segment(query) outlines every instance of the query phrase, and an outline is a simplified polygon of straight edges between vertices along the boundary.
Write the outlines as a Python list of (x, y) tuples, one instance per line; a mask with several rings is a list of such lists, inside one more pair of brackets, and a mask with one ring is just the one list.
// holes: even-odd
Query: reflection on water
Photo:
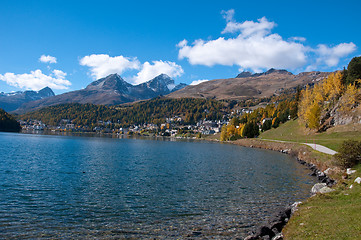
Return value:
[(146, 238), (200, 238), (209, 237), (222, 239), (242, 237), (278, 208), (297, 200), (307, 198), (310, 187), (315, 182), (296, 161), (288, 156), (269, 151), (245, 148), (226, 144), (204, 142), (164, 141), (128, 139), (73, 137), (0, 133), (0, 140), (0, 230), (0, 238)]

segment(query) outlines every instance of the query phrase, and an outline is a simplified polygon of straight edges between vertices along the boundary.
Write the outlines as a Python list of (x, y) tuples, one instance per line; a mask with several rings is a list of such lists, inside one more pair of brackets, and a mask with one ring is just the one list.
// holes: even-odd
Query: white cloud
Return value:
[(161, 61), (144, 62), (142, 65), (137, 58), (131, 58), (120, 56), (111, 57), (105, 54), (94, 54), (87, 56), (83, 57), (80, 61), (81, 65), (90, 67), (91, 75), (97, 79), (105, 77), (111, 74), (116, 73), (121, 74), (129, 70), (139, 70), (135, 76), (124, 78), (129, 82), (133, 84), (139, 84), (148, 81), (157, 76), (163, 73), (171, 77), (181, 76), (184, 72), (181, 66), (173, 62), (159, 60)]
[(185, 40), (183, 40), (176, 45), (177, 47), (181, 48), (187, 45), (188, 41), (187, 43), (187, 40), (183, 39)]
[(293, 69), (302, 66), (306, 63), (306, 56), (304, 46), (301, 44), (293, 42), (285, 42), (278, 34), (274, 34), (262, 37), (258, 36), (254, 36), (245, 38), (241, 37), (226, 39), (221, 37), (215, 40), (207, 41), (207, 42), (200, 40), (194, 43), (193, 46), (186, 45), (179, 50), (179, 59), (187, 58), (192, 65), (200, 64), (199, 65), (213, 66), (218, 64), (229, 66), (235, 65), (252, 70), (267, 68), (289, 68)]
[(341, 58), (348, 56), (348, 55), (356, 50), (356, 45), (353, 43), (341, 43), (336, 46), (332, 47), (329, 47), (323, 44), (318, 45), (318, 47), (316, 50), (317, 55), (319, 56), (317, 60), (318, 63), (325, 63), (328, 67), (332, 67), (337, 66)]
[(302, 37), (293, 37), (289, 38), (290, 41), (294, 41), (305, 42), (306, 40), (306, 38)]
[(66, 79), (65, 78), (67, 74), (64, 72), (60, 70), (55, 69), (54, 68), (53, 73), (56, 78), (62, 79)]
[[(336, 66), (340, 59), (355, 51), (356, 47), (353, 43), (342, 43), (333, 48), (330, 48), (324, 45), (319, 45), (317, 49), (304, 45), (305, 38), (299, 36), (284, 40), (279, 34), (270, 32), (277, 25), (273, 22), (269, 21), (264, 17), (255, 22), (253, 21), (246, 21), (239, 23), (234, 20), (234, 9), (226, 11), (222, 11), (223, 16), (226, 20), (227, 24), (222, 33), (237, 33), (237, 36), (228, 38), (220, 37), (214, 40), (206, 40), (198, 39), (191, 44), (185, 39), (177, 44), (179, 51), (178, 55), (179, 59), (187, 59), (191, 65), (202, 65), (209, 66), (220, 65), (231, 66), (235, 65), (243, 69), (250, 69), (255, 72), (271, 68), (278, 68), (294, 70), (310, 65), (316, 58), (319, 65)], [(309, 58), (312, 53), (316, 55), (313, 59)]]
[(60, 70), (53, 70), (52, 74), (49, 75), (43, 74), (41, 70), (38, 69), (30, 72), (30, 74), (25, 73), (23, 74), (5, 73), (4, 75), (0, 74), (0, 80), (5, 81), (7, 84), (24, 89), (39, 90), (47, 86), (53, 89), (67, 89), (71, 84), (71, 82), (65, 79), (66, 74)]
[(197, 85), (201, 83), (209, 81), (210, 80), (204, 79), (200, 79), (202, 80), (196, 80), (189, 84), (192, 85)]
[(137, 73), (138, 74), (130, 79), (129, 79), (132, 83), (137, 84), (139, 84), (150, 80), (159, 75), (163, 73), (168, 75), (168, 76), (172, 78), (174, 77), (181, 76), (184, 72), (181, 66), (176, 64), (176, 63), (168, 61), (163, 61), (159, 60), (161, 61), (152, 61), (152, 64), (148, 62), (145, 62), (142, 66), (141, 70)]
[(277, 25), (273, 22), (268, 21), (265, 17), (258, 19), (258, 22), (248, 21), (244, 21), (243, 23), (239, 23), (234, 20), (234, 10), (233, 9), (226, 11), (222, 11), (223, 17), (226, 19), (227, 23), (225, 28), (222, 32), (222, 34), (240, 32), (243, 37), (245, 37), (250, 36), (255, 34), (263, 36), (269, 33), (269, 32)]
[(39, 59), (40, 62), (47, 63), (57, 63), (57, 61), (56, 57), (54, 57), (49, 55), (45, 56), (47, 55), (42, 55)]
[(91, 54), (93, 55), (83, 57), (80, 61), (81, 65), (90, 67), (91, 75), (96, 79), (102, 78), (115, 73), (121, 74), (125, 71), (131, 69), (139, 69), (141, 63), (135, 58), (129, 58), (121, 56), (111, 57), (106, 54)]

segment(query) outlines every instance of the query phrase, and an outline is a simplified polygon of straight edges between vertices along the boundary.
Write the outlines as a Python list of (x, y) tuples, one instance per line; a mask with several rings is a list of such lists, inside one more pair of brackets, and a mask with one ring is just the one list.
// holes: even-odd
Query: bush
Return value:
[(351, 140), (347, 140), (343, 142), (339, 151), (335, 156), (336, 164), (344, 168), (349, 168), (361, 163), (361, 142), (359, 141)]

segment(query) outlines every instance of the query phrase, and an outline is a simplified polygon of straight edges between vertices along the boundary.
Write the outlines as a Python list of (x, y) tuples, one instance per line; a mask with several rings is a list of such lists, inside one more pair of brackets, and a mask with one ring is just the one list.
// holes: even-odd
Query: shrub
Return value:
[(349, 168), (361, 163), (361, 142), (359, 141), (351, 140), (347, 140), (343, 142), (339, 151), (335, 156), (336, 164), (344, 168)]

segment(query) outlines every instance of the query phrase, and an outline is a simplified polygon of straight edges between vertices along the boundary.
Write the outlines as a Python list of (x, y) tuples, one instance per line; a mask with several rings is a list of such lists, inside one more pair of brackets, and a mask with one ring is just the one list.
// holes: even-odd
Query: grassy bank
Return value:
[[(326, 194), (318, 194), (310, 198), (300, 205), (299, 209), (293, 216), (290, 221), (283, 230), (284, 239), (298, 239), (302, 240), (313, 239), (360, 239), (361, 233), (361, 185), (353, 182), (357, 177), (361, 177), (361, 165), (358, 165), (354, 168), (358, 171), (344, 179), (342, 176), (344, 172), (334, 166), (334, 161), (330, 155), (319, 153), (304, 145), (297, 143), (315, 143), (323, 145), (337, 151), (344, 140), (348, 139), (361, 140), (361, 124), (357, 124), (335, 127), (323, 133), (317, 133), (307, 130), (300, 125), (298, 121), (289, 121), (278, 128), (267, 131), (261, 134), (259, 139), (244, 139), (234, 142), (242, 145), (277, 150), (291, 149), (290, 154), (301, 158), (306, 161), (317, 165), (320, 170), (324, 170), (329, 167), (336, 170), (328, 175), (338, 181), (337, 185), (333, 187), (336, 191)], [(295, 143), (283, 143), (267, 141), (266, 139), (289, 141)], [(349, 189), (352, 183), (354, 188)]]
[[(328, 239), (332, 240), (337, 239), (360, 239), (361, 233), (361, 227), (360, 223), (361, 219), (361, 188), (360, 184), (354, 183), (355, 178), (361, 175), (361, 165), (356, 166), (357, 172), (348, 179), (344, 180), (336, 186), (334, 192), (327, 194), (319, 194), (310, 198), (300, 206), (299, 210), (294, 214), (290, 221), (283, 230), (283, 233), (286, 239), (298, 240), (313, 239)], [(349, 188), (351, 184), (353, 184), (353, 189)]]
[(262, 133), (260, 136), (261, 139), (270, 139), (288, 141), (303, 143), (314, 143), (323, 145), (327, 147), (336, 151), (337, 151), (344, 140), (350, 139), (357, 140), (361, 141), (361, 124), (355, 124), (343, 126), (337, 126), (327, 130), (326, 132), (321, 133), (317, 133), (313, 131), (308, 130), (300, 124), (298, 120), (292, 120), (281, 125), (277, 128)]

